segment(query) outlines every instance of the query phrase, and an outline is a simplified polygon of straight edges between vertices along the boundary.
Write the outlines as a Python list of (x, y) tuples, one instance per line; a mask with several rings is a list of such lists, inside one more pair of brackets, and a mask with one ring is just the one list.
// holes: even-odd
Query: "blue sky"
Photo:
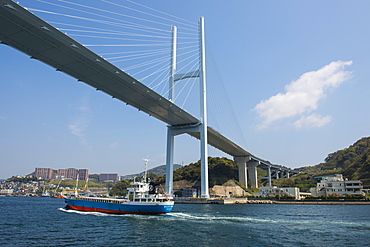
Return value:
[[(203, 1), (196, 0), (182, 1), (89, 1), (90, 8), (70, 4), (75, 3), (84, 5), (87, 1), (42, 1), (30, 0), (19, 2), (42, 18), (48, 21), (94, 51), (111, 57), (113, 63), (123, 69), (134, 68), (136, 61), (125, 65), (113, 53), (132, 51), (131, 47), (117, 45), (125, 42), (102, 31), (117, 32), (123, 28), (74, 18), (66, 18), (66, 14), (77, 16), (76, 8), (85, 11), (78, 13), (86, 19), (89, 13), (99, 13), (117, 19), (129, 19), (133, 22), (143, 24), (145, 19), (153, 21), (145, 24), (168, 31), (171, 24), (178, 25), (180, 46), (196, 41), (196, 23), (200, 16), (204, 16), (206, 25), (208, 102), (210, 125), (255, 155), (271, 162), (293, 168), (317, 164), (323, 161), (327, 154), (349, 146), (362, 137), (369, 136), (370, 116), (369, 112), (370, 38), (368, 28), (370, 3), (366, 1)], [(90, 169), (90, 173), (116, 172), (122, 175), (140, 172), (145, 168), (143, 158), (150, 159), (149, 167), (165, 164), (166, 136), (165, 124), (70, 77), (5, 45), (0, 45), (0, 153), (0, 178), (31, 173), (35, 167), (66, 168), (70, 167)], [(189, 164), (199, 159), (199, 142), (190, 136), (184, 135), (175, 137), (175, 163)], [(182, 92), (181, 85), (177, 90), (180, 96), (175, 103), (197, 116), (197, 100), (196, 81), (190, 81)], [(102, 29), (96, 33), (83, 31), (76, 25)], [(210, 147), (208, 155), (231, 157)], [(152, 49), (169, 49), (164, 38), (162, 45)], [(94, 35), (110, 36), (104, 41)], [(144, 83), (153, 86), (151, 79), (147, 78)], [(165, 93), (164, 87), (157, 87), (158, 91)], [(93, 19), (100, 19), (99, 15), (89, 16)], [(98, 46), (103, 44), (114, 44), (118, 46)], [(164, 32), (163, 37), (169, 37), (169, 32)], [(163, 53), (162, 57), (167, 60), (168, 54)], [(52, 5), (47, 3), (62, 5), (70, 8)], [(49, 14), (44, 11), (65, 15)], [(190, 67), (186, 61), (183, 67)]]

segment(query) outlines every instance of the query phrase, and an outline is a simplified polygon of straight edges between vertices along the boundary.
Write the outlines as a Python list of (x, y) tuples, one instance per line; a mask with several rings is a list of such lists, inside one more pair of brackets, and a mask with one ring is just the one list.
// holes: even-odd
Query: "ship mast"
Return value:
[(77, 193), (78, 187), (79, 174), (77, 174), (76, 184), (75, 189), (75, 195), (77, 198), (78, 195), (78, 191)]
[(147, 159), (143, 159), (145, 162), (145, 168), (144, 177), (144, 181), (147, 182), (147, 164), (149, 160)]

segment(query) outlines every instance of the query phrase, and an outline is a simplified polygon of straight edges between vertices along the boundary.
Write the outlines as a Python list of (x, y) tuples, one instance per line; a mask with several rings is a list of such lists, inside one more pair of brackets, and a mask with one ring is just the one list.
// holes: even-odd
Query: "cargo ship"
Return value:
[(114, 214), (146, 214), (150, 215), (165, 214), (171, 212), (174, 205), (173, 197), (171, 195), (154, 193), (153, 189), (147, 180), (146, 171), (145, 169), (145, 174), (141, 181), (135, 181), (131, 182), (131, 187), (127, 189), (128, 193), (126, 198), (85, 197), (76, 195), (74, 195), (65, 198), (66, 205), (66, 209), (91, 212), (98, 212)]

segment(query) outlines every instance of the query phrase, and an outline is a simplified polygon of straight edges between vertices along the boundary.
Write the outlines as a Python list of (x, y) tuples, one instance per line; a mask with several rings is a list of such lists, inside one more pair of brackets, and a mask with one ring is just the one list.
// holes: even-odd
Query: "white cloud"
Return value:
[(294, 123), (294, 126), (299, 129), (300, 128), (321, 127), (331, 122), (332, 118), (331, 116), (326, 116), (324, 117), (314, 113), (306, 117), (302, 117)]
[(118, 142), (114, 142), (109, 145), (110, 149), (116, 149), (118, 146), (119, 145)]
[[(344, 71), (344, 67), (352, 65), (352, 61), (337, 61), (329, 64), (316, 71), (313, 71), (305, 73), (297, 80), (285, 86), (285, 93), (280, 93), (265, 100), (256, 105), (254, 109), (258, 113), (262, 120), (260, 128), (265, 128), (275, 121), (300, 115), (307, 114), (317, 109), (319, 100), (326, 97), (326, 91), (329, 89), (338, 87), (342, 82), (349, 79), (352, 73), (348, 71)], [(319, 119), (318, 115), (311, 116), (311, 118), (307, 117), (303, 117), (302, 120), (298, 120), (296, 126), (299, 126), (305, 118), (309, 119), (304, 123), (312, 122), (313, 126), (320, 127), (324, 125), (316, 124), (320, 121), (313, 121)], [(326, 123), (330, 122), (327, 117), (321, 118), (321, 123)]]
[(91, 110), (89, 104), (89, 97), (87, 96), (83, 96), (85, 97), (82, 97), (80, 105), (76, 108), (76, 115), (71, 122), (67, 127), (68, 127), (72, 135), (74, 135), (78, 137), (79, 138), (82, 145), (89, 149), (91, 149), (91, 148), (87, 141), (85, 133), (88, 128), (90, 122), (91, 116)]

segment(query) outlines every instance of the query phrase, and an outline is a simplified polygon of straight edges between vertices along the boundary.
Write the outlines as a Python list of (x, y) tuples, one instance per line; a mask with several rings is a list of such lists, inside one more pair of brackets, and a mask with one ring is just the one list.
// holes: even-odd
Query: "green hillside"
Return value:
[[(225, 183), (231, 179), (238, 181), (239, 174), (238, 173), (238, 166), (236, 162), (227, 158), (213, 157), (208, 157), (209, 182), (209, 186), (212, 187), (215, 185), (221, 185)], [(201, 178), (200, 165), (200, 161), (181, 167), (174, 172), (174, 182), (187, 181), (193, 184), (200, 182)], [(156, 185), (165, 184), (165, 176), (162, 176), (155, 179), (154, 182)], [(257, 172), (258, 176), (266, 176), (266, 172), (258, 167)]]
[[(238, 179), (238, 165), (233, 161), (226, 158), (216, 158), (208, 157), (209, 182), (209, 186), (221, 185), (231, 179)], [(180, 168), (174, 172), (174, 181), (186, 180), (191, 182), (195, 182), (200, 181), (201, 177), (200, 168), (200, 161), (188, 165)]]
[(281, 179), (275, 183), (280, 186), (297, 185), (302, 189), (306, 190), (307, 186), (300, 186), (304, 183), (313, 185), (316, 180), (314, 178), (319, 176), (337, 174), (343, 174), (344, 177), (350, 180), (361, 180), (364, 187), (369, 188), (370, 186), (370, 137), (364, 137), (357, 141), (352, 145), (347, 148), (329, 154), (326, 158), (324, 162), (314, 166), (310, 166), (294, 169), (301, 173), (289, 179)]
[[(350, 180), (361, 180), (365, 188), (370, 188), (370, 137), (366, 137), (359, 140), (347, 148), (335, 152), (328, 155), (324, 162), (317, 165), (298, 168), (294, 170), (301, 172), (289, 178), (273, 179), (273, 184), (279, 187), (298, 187), (303, 191), (307, 191), (312, 187), (316, 186), (319, 176), (327, 175), (331, 175), (339, 173), (344, 175), (344, 177)], [(209, 186), (219, 185), (223, 184), (231, 179), (238, 181), (238, 165), (233, 161), (226, 158), (212, 157), (208, 157), (209, 171)], [(175, 169), (174, 175), (174, 182), (179, 181), (187, 181), (194, 184), (200, 181), (200, 161)], [(150, 170), (149, 176), (154, 185), (164, 187), (165, 179), (165, 175), (161, 176), (155, 174), (165, 174), (165, 166), (160, 166), (154, 170)], [(128, 179), (119, 183), (114, 187), (124, 195), (124, 191), (129, 184)], [(266, 176), (266, 171), (258, 169), (258, 177)]]

